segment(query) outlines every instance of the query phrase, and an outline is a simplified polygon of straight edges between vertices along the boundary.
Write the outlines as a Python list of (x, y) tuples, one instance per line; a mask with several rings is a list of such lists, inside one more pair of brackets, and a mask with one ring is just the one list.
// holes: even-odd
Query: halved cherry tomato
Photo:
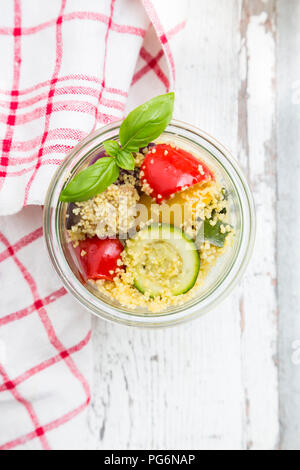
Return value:
[(121, 254), (123, 250), (123, 246), (119, 239), (100, 239), (97, 237), (93, 237), (79, 242), (79, 246), (77, 246), (75, 250), (79, 261), (84, 271), (86, 278), (94, 280), (101, 279), (113, 280), (118, 263), (118, 260), (121, 259)]
[(202, 181), (214, 179), (214, 176), (210, 169), (201, 161), (183, 149), (171, 147), (169, 144), (159, 144), (154, 147), (155, 153), (153, 153), (153, 149), (148, 153), (141, 167), (141, 179), (142, 183), (146, 183), (152, 189), (151, 196), (159, 203), (168, 198), (175, 193)]

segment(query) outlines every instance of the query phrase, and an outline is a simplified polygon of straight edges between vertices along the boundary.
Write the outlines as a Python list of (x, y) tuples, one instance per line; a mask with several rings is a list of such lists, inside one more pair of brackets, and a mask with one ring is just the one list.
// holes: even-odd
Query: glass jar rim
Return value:
[[(256, 227), (254, 202), (252, 194), (246, 179), (237, 162), (229, 151), (218, 141), (207, 133), (190, 124), (177, 120), (172, 120), (165, 132), (174, 134), (181, 136), (183, 132), (188, 133), (189, 139), (201, 147), (199, 142), (193, 141), (192, 136), (203, 140), (218, 152), (218, 156), (204, 147), (222, 167), (231, 180), (236, 189), (242, 210), (243, 224), (243, 232), (237, 253), (226, 275), (209, 295), (187, 307), (183, 304), (178, 306), (177, 311), (156, 313), (139, 314), (134, 311), (127, 310), (122, 307), (118, 308), (110, 305), (93, 294), (79, 281), (71, 269), (65, 258), (58, 235), (59, 231), (57, 215), (60, 204), (58, 198), (62, 185), (68, 171), (70, 164), (85, 147), (88, 151), (81, 157), (73, 169), (107, 138), (101, 138), (105, 134), (112, 134), (119, 129), (121, 121), (115, 121), (91, 133), (74, 147), (56, 171), (50, 183), (46, 196), (44, 214), (44, 233), (49, 256), (55, 269), (68, 291), (85, 307), (92, 313), (105, 319), (124, 324), (134, 326), (154, 327), (161, 326), (169, 326), (187, 321), (203, 314), (210, 310), (225, 298), (237, 283), (245, 270), (251, 256), (254, 244)], [(98, 142), (92, 147), (94, 141)]]

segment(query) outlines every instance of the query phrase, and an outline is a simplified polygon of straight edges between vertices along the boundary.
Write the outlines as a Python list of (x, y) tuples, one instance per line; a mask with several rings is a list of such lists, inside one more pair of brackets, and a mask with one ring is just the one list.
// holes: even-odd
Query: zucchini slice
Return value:
[(139, 291), (152, 297), (159, 295), (172, 295), (176, 296), (187, 292), (193, 287), (197, 279), (200, 267), (200, 257), (196, 246), (193, 240), (189, 237), (180, 229), (172, 225), (164, 224), (153, 224), (138, 232), (136, 236), (127, 242), (127, 256), (129, 260), (129, 266), (134, 278), (134, 285)]

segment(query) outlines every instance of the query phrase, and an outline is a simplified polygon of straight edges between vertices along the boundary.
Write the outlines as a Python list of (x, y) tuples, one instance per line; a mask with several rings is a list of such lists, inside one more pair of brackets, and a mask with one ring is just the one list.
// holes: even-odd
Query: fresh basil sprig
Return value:
[(135, 166), (135, 161), (133, 156), (131, 152), (125, 149), (123, 149), (121, 148), (116, 158), (118, 166), (126, 170), (133, 170)]
[(86, 168), (76, 175), (71, 181), (63, 190), (60, 195), (60, 201), (65, 202), (77, 202), (84, 201), (89, 199), (97, 194), (102, 192), (118, 178), (119, 174), (119, 167), (116, 161), (113, 157), (103, 157), (92, 165)]
[(167, 94), (158, 96), (145, 103), (133, 110), (123, 122), (120, 128), (119, 137), (122, 147), (130, 151), (137, 151), (140, 147), (144, 147), (150, 142), (158, 137), (165, 129), (169, 123), (172, 117), (174, 102), (174, 93), (169, 93)]
[(109, 140), (109, 141), (104, 142), (104, 147), (107, 154), (116, 158), (117, 165), (121, 168), (128, 170), (133, 170), (135, 166), (135, 161), (133, 156), (131, 152), (121, 147), (120, 146), (117, 142), (113, 140)]
[(142, 147), (146, 146), (163, 132), (172, 118), (174, 102), (174, 93), (172, 92), (167, 94), (158, 96), (150, 100), (133, 110), (129, 114), (120, 126), (119, 136), (120, 144), (114, 140), (109, 140), (104, 143), (105, 152), (110, 157), (104, 157), (100, 159), (92, 165), (78, 173), (62, 191), (59, 198), (63, 202), (78, 202), (87, 200), (99, 193), (104, 191), (110, 185), (115, 182), (119, 175), (119, 168), (127, 170), (133, 170), (135, 166), (134, 158), (131, 152), (136, 152)]
[(113, 140), (108, 140), (103, 143), (104, 147), (106, 153), (111, 156), (116, 157), (118, 153), (120, 150), (120, 146), (117, 141)]

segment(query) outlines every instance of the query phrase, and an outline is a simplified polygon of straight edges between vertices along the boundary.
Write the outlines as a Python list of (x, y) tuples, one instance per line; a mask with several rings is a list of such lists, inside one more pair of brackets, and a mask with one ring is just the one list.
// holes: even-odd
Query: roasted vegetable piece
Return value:
[[(97, 237), (93, 237), (79, 242), (79, 246), (76, 247), (76, 255), (83, 269), (86, 279), (90, 279), (94, 280), (101, 279), (113, 280), (116, 270), (118, 266), (118, 262), (121, 258), (121, 254), (123, 250), (123, 246), (119, 239), (112, 239), (108, 238), (104, 239), (100, 239)], [(120, 265), (123, 264), (119, 262)]]
[(183, 149), (175, 148), (167, 144), (158, 144), (148, 153), (141, 167), (141, 180), (145, 188), (149, 191), (151, 196), (159, 203), (169, 198), (173, 194), (203, 181), (214, 179), (214, 175), (206, 165), (194, 156)]

